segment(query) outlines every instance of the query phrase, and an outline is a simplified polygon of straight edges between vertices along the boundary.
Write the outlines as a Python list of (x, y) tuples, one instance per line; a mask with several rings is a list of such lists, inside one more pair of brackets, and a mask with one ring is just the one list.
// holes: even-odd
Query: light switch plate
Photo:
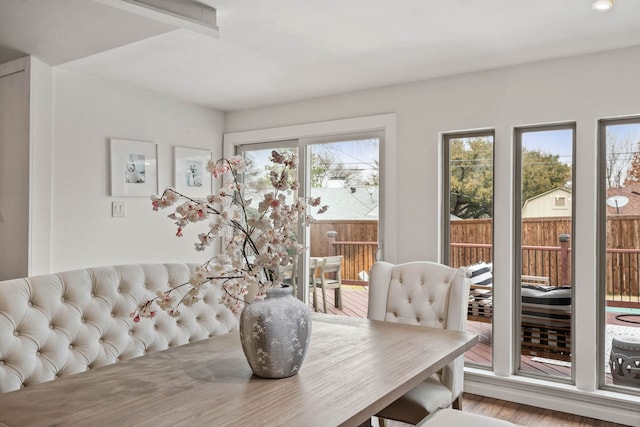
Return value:
[(126, 203), (123, 201), (115, 201), (113, 202), (112, 203), (112, 217), (125, 217), (126, 215)]

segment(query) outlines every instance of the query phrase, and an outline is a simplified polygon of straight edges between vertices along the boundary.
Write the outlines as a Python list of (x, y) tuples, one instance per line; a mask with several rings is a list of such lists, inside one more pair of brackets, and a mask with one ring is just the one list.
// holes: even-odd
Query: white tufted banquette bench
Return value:
[(222, 292), (219, 287), (208, 286), (202, 300), (190, 307), (181, 306), (178, 320), (159, 309), (154, 319), (143, 319), (136, 324), (129, 314), (143, 301), (153, 298), (158, 291), (187, 282), (196, 268), (196, 264), (141, 264), (99, 267), (4, 281), (0, 281), (0, 392), (8, 392), (66, 375), (78, 373), (164, 349), (236, 330), (238, 323), (237, 317), (219, 301)]

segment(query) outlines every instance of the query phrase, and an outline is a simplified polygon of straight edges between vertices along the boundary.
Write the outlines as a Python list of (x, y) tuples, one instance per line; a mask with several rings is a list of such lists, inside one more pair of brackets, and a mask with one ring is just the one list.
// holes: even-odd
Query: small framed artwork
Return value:
[(157, 160), (157, 144), (150, 142), (120, 139), (110, 138), (110, 145), (111, 167), (111, 196), (150, 196), (158, 193)]
[(208, 150), (182, 147), (174, 147), (175, 171), (175, 190), (183, 195), (195, 198), (206, 198), (212, 191), (212, 177), (206, 170), (207, 163), (212, 159), (212, 152)]

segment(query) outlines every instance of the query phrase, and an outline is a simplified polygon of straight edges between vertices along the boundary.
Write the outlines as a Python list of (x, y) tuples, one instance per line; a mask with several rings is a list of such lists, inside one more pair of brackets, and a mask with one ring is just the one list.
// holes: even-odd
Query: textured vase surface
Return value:
[(265, 299), (256, 299), (253, 303), (245, 305), (240, 317), (240, 337), (244, 353), (254, 374), (266, 378), (282, 378), (289, 377), (298, 373), (306, 355), (311, 335), (311, 324), (310, 311), (307, 305), (293, 296), (291, 287), (267, 289)]

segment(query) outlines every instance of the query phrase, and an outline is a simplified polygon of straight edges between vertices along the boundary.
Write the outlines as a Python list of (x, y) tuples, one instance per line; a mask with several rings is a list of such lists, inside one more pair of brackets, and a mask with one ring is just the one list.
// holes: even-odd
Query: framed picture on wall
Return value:
[(158, 193), (157, 158), (157, 144), (150, 142), (131, 140), (111, 138), (110, 143), (111, 177), (111, 196), (150, 196)]
[(212, 191), (212, 178), (210, 173), (206, 171), (207, 164), (212, 158), (212, 152), (204, 149), (181, 147), (174, 147), (174, 153), (175, 167), (174, 165), (175, 177), (174, 184), (176, 191), (187, 196), (197, 198), (206, 198)]

